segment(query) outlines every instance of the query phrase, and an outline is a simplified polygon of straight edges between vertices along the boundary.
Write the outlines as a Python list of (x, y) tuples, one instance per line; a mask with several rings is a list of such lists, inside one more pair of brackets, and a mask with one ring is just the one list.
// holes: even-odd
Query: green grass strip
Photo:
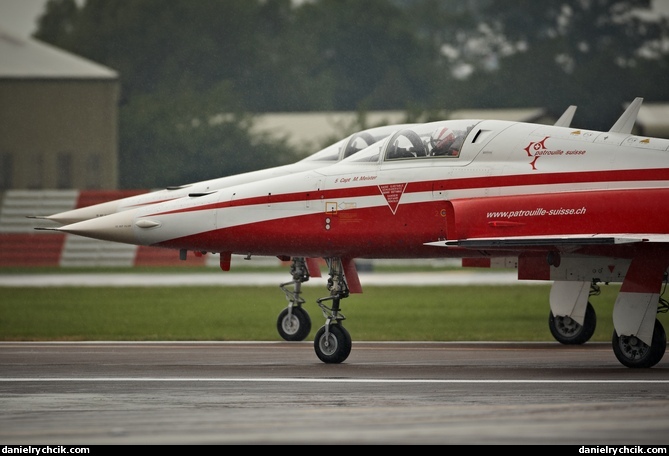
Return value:
[[(0, 287), (0, 341), (154, 341), (281, 340), (276, 329), (276, 317), (288, 302), (278, 286), (252, 287), (126, 287), (68, 287), (26, 288)], [(355, 341), (553, 341), (548, 326), (550, 285), (512, 285), (508, 286), (395, 286), (389, 287), (367, 286), (362, 294), (353, 294), (342, 301), (342, 312), (347, 318), (344, 323)], [(601, 285), (601, 294), (590, 299), (597, 313), (597, 327), (592, 341), (610, 341), (613, 330), (612, 310), (620, 285)], [(306, 287), (303, 294), (312, 322), (311, 339), (326, 320), (315, 303), (317, 298), (327, 296), (327, 291), (318, 287)], [(669, 320), (664, 313), (658, 317), (667, 328)]]

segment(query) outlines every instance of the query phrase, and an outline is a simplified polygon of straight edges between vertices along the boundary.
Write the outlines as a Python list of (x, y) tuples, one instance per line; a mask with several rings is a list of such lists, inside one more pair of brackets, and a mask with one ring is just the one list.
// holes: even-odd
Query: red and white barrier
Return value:
[[(30, 216), (45, 216), (78, 208), (148, 192), (149, 190), (9, 190), (3, 194), (0, 210), (0, 267), (82, 267), (181, 266), (202, 266), (207, 264), (207, 256), (197, 256), (190, 254), (185, 262), (180, 260), (178, 251), (153, 247), (135, 246), (95, 240), (51, 231), (36, 231), (35, 227), (53, 227), (58, 225), (47, 220), (28, 218)], [(213, 263), (218, 264), (217, 258)]]

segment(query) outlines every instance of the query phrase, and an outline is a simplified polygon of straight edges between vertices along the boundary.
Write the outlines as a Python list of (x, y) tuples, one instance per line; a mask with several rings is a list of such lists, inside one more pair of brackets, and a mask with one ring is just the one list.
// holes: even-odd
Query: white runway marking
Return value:
[(453, 384), (457, 383), (476, 384), (605, 384), (669, 384), (669, 380), (647, 380), (639, 379), (617, 380), (586, 380), (568, 379), (544, 380), (522, 379), (509, 380), (497, 379), (452, 379), (448, 380), (444, 379), (352, 379), (330, 378), (197, 378), (164, 378), (136, 377), (88, 378), (71, 378), (58, 377), (54, 378), (0, 378), (0, 382), (231, 382), (254, 383), (367, 383), (404, 384)]

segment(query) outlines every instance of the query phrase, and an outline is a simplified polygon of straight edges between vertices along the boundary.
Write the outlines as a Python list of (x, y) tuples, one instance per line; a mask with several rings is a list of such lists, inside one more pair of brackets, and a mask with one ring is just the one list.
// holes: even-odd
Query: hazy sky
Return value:
[(47, 0), (0, 0), (0, 28), (26, 37), (33, 33), (37, 27), (37, 19), (43, 10)]
[[(26, 37), (30, 36), (37, 29), (37, 18), (43, 11), (47, 0), (0, 0), (0, 28)], [(655, 8), (664, 14), (669, 15), (669, 0), (654, 0)]]

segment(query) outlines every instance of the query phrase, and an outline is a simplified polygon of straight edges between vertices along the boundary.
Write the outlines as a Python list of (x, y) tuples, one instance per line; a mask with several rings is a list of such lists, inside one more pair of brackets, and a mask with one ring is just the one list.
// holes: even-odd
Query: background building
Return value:
[(32, 39), (22, 38), (0, 30), (0, 191), (10, 189), (115, 189), (118, 185), (118, 103), (120, 87), (118, 74), (110, 69)]

